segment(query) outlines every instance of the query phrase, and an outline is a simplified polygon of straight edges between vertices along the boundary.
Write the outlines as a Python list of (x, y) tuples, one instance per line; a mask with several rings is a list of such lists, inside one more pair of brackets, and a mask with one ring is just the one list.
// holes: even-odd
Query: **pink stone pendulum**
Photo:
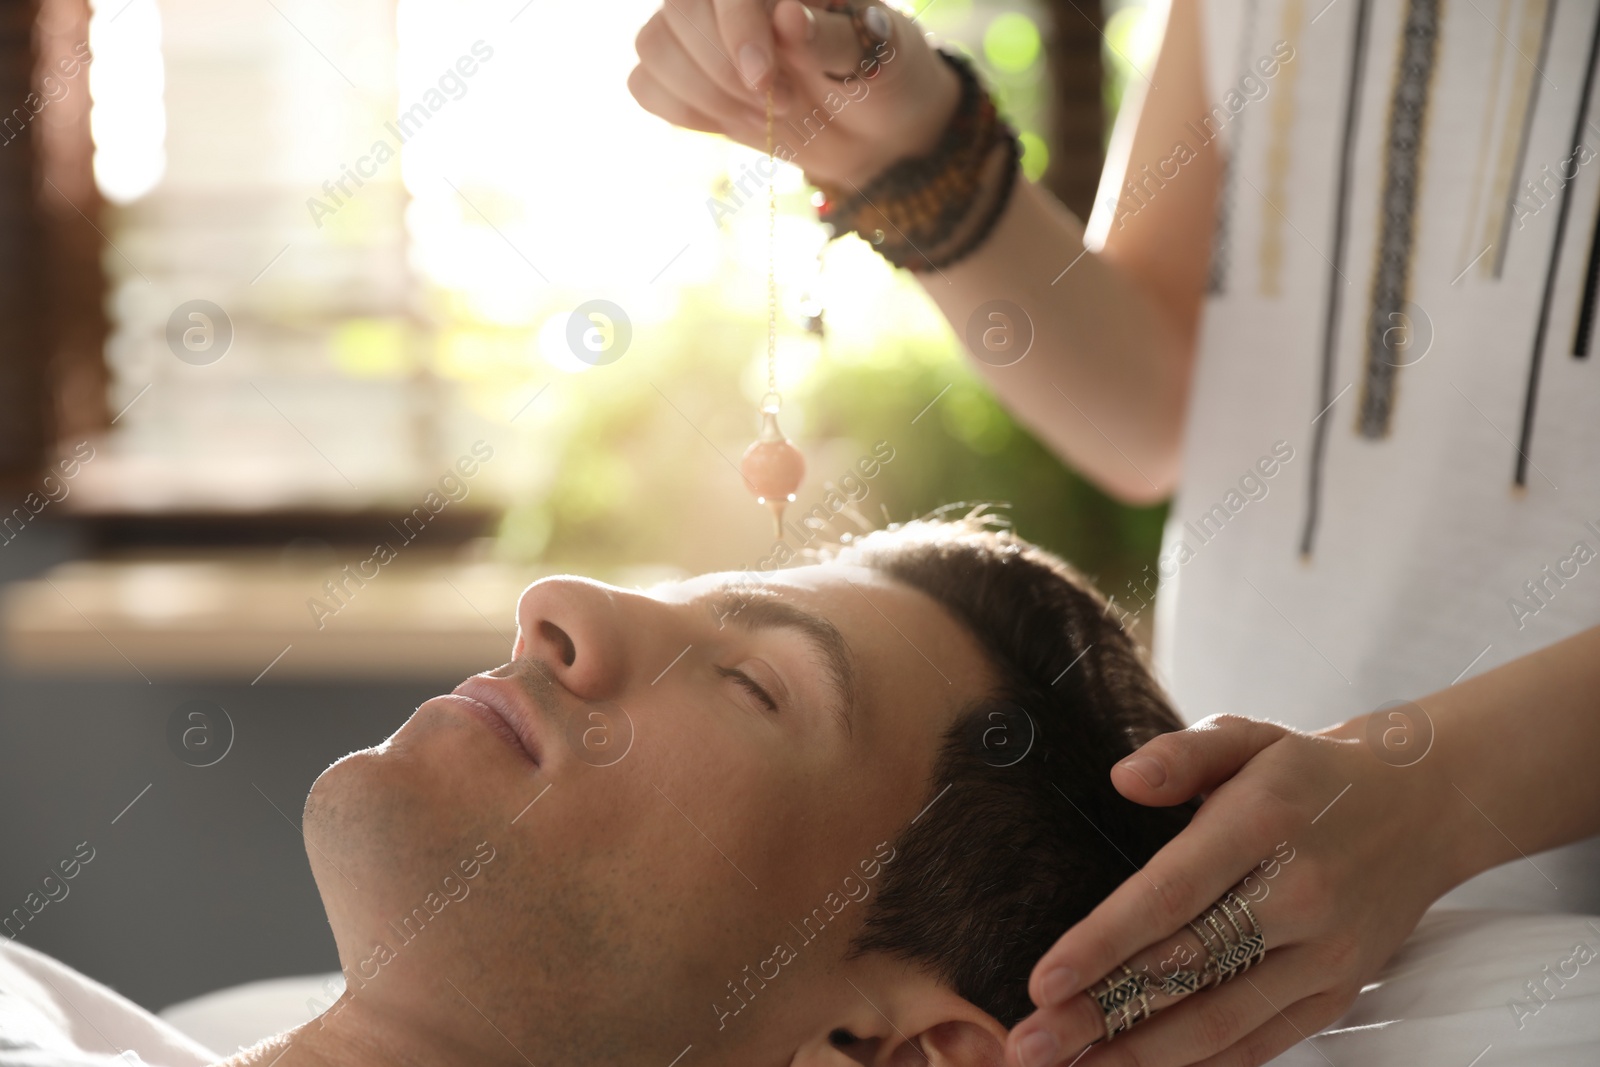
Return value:
[(782, 403), (776, 384), (776, 313), (775, 240), (776, 205), (775, 186), (776, 162), (773, 158), (773, 97), (769, 88), (766, 100), (769, 205), (767, 362), (768, 389), (760, 404), (761, 422), (757, 438), (745, 451), (740, 464), (740, 472), (747, 487), (760, 503), (765, 505), (773, 512), (776, 537), (783, 539), (782, 517), (786, 505), (795, 500), (795, 493), (804, 478), (805, 464), (802, 452), (785, 438), (776, 420)]
[(779, 404), (777, 393), (769, 393), (763, 401), (761, 411), (761, 426), (757, 439), (746, 450), (741, 460), (740, 471), (748, 487), (759, 503), (769, 506), (774, 516), (776, 536), (783, 538), (782, 517), (786, 504), (795, 501), (795, 492), (804, 478), (805, 464), (802, 452), (785, 438), (776, 420)]

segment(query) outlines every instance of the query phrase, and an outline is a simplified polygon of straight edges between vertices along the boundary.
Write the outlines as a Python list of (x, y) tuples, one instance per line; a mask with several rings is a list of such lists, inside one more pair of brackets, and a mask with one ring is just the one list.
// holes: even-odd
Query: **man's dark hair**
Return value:
[(1193, 807), (1148, 808), (1122, 798), (1108, 780), (1111, 767), (1150, 738), (1183, 726), (1149, 669), (1141, 648), (1108, 611), (1106, 600), (1062, 559), (1015, 536), (978, 507), (957, 520), (923, 519), (874, 532), (829, 552), (841, 563), (866, 565), (933, 598), (974, 634), (999, 675), (997, 689), (961, 713), (946, 735), (926, 792), (927, 809), (903, 832), (876, 899), (851, 947), (852, 956), (878, 951), (927, 966), (963, 997), (1010, 1028), (1033, 1010), (1026, 987), (1033, 965), (1065, 930), (1085, 916), (1188, 823)]

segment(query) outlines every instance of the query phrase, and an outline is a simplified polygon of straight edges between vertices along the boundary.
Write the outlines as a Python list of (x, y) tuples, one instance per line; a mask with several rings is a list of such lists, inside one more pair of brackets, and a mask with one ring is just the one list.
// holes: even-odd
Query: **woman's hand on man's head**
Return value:
[[(1029, 993), (1040, 1009), (1016, 1026), (1006, 1044), (1007, 1065), (1034, 1067), (1071, 1062), (1089, 1043), (1106, 1038), (1106, 1017), (1093, 995), (1106, 975), (1142, 974), (1151, 1015), (1077, 1060), (1079, 1067), (1119, 1064), (1160, 1067), (1194, 1064), (1258, 1065), (1335, 1021), (1413, 929), (1431, 903), (1467, 875), (1452, 833), (1441, 832), (1450, 788), (1436, 760), (1398, 761), (1371, 741), (1366, 716), (1315, 736), (1236, 716), (1216, 716), (1186, 730), (1156, 737), (1112, 770), (1118, 792), (1141, 804), (1163, 807), (1206, 796), (1191, 824), (1049, 950), (1033, 971)], [(1264, 931), (1267, 954), (1236, 979), (1188, 993), (1158, 991), (1165, 979), (1204, 974), (1209, 949), (1252, 933), (1245, 909)], [(1235, 907), (1214, 912), (1214, 927), (1203, 916), (1231, 889)]]
[(645, 109), (678, 126), (720, 134), (759, 150), (766, 147), (765, 94), (772, 87), (776, 114), (774, 135), (777, 153), (824, 181), (866, 183), (899, 159), (927, 154), (935, 147), (957, 103), (960, 88), (954, 73), (936, 56), (916, 23), (883, 5), (857, 0), (869, 27), (887, 28), (887, 38), (865, 50), (848, 14), (829, 11), (819, 0), (780, 0), (768, 10), (763, 0), (666, 0), (636, 36), (639, 63), (627, 79), (630, 92)]

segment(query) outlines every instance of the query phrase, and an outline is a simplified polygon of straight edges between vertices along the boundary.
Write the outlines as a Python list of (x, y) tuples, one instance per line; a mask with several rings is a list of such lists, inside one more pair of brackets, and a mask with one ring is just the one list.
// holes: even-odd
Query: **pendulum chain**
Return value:
[(761, 422), (757, 440), (748, 447), (740, 463), (741, 476), (757, 500), (772, 511), (777, 536), (783, 538), (782, 514), (804, 477), (805, 463), (800, 451), (785, 438), (778, 426), (777, 416), (782, 404), (777, 382), (776, 330), (777, 326), (776, 242), (777, 200), (773, 94), (769, 87), (766, 96), (766, 148), (768, 159), (767, 338), (767, 390), (760, 403)]
[(767, 390), (771, 400), (778, 402), (776, 371), (776, 331), (777, 303), (775, 269), (776, 248), (775, 233), (777, 211), (776, 202), (776, 172), (774, 126), (774, 93), (768, 88), (765, 102), (766, 138), (765, 146), (768, 159), (768, 168), (767, 299)]

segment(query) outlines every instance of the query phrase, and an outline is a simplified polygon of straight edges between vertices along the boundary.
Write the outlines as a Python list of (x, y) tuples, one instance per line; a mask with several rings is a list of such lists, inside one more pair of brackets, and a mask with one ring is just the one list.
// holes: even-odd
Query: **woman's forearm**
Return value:
[[(1176, 482), (1180, 439), (1187, 396), (1192, 336), (1130, 278), (1101, 254), (1084, 250), (1082, 224), (1048, 193), (1019, 177), (1007, 209), (987, 241), (960, 263), (920, 275), (925, 287), (975, 357), (974, 364), (1003, 403), (1047, 445), (1112, 494), (1131, 501), (1151, 502), (1169, 495)], [(1008, 365), (995, 365), (1013, 357), (1009, 345), (1032, 333), (1026, 357)]]
[[(1176, 485), (1198, 324), (1207, 274), (1222, 162), (1218, 144), (1194, 136), (1208, 118), (1197, 4), (1172, 5), (1153, 72), (1130, 83), (1107, 153), (1089, 247), (1085, 252), (1084, 224), (1043, 189), (1020, 179), (994, 232), (967, 260), (920, 276), (998, 396), (1040, 439), (1109, 492), (1131, 502), (1153, 502), (1168, 496)], [(1011, 366), (993, 366), (980, 346), (983, 330), (1006, 325), (989, 317), (998, 300), (1020, 307), (1032, 327), (1032, 350)]]

